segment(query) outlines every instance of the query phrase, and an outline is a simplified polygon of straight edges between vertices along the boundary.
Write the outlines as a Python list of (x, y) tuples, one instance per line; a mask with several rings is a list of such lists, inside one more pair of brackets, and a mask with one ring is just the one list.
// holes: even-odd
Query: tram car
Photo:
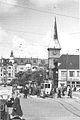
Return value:
[(48, 80), (43, 83), (41, 83), (41, 91), (40, 96), (42, 97), (46, 97), (50, 96), (52, 88), (52, 81), (50, 80)]

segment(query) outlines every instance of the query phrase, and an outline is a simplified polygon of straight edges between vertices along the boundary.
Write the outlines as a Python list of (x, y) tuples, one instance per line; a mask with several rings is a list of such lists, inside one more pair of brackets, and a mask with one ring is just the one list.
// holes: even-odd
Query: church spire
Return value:
[(54, 28), (54, 39), (58, 39), (57, 27), (56, 18), (55, 16)]
[(13, 52), (13, 50), (11, 50), (11, 54), (10, 57), (14, 57)]
[(56, 18), (55, 16), (54, 23), (52, 25), (51, 36), (50, 40), (51, 39), (50, 41), (49, 48), (52, 48), (61, 49), (61, 48), (58, 38), (57, 25)]

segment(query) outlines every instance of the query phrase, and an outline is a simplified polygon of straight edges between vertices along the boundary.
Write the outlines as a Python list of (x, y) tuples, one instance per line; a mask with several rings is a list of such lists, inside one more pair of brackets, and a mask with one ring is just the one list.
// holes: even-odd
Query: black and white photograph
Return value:
[(0, 120), (80, 120), (80, 1), (78, 0), (0, 0)]

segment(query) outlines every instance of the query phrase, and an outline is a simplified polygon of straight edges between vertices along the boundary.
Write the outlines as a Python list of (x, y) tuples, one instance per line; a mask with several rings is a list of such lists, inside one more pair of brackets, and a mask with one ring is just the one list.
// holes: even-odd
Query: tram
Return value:
[(50, 96), (52, 88), (52, 81), (50, 80), (45, 80), (45, 82), (43, 83), (41, 83), (41, 91), (40, 96), (43, 97), (48, 96), (46, 97)]

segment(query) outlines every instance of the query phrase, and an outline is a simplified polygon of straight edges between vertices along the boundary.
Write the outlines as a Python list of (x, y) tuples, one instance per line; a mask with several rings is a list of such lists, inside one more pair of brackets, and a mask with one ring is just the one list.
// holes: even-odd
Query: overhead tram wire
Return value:
[(68, 33), (71, 35), (75, 35), (80, 34), (80, 32), (76, 32), (72, 33)]
[(49, 11), (42, 11), (38, 9), (33, 8), (31, 7), (18, 5), (14, 5), (10, 3), (6, 3), (2, 1), (0, 1), (2, 3), (13, 6), (18, 7), (25, 9), (30, 9), (30, 10), (42, 13), (50, 14), (54, 14), (60, 16), (70, 18), (78, 20), (80, 20), (80, 18), (78, 17), (70, 16), (66, 15), (53, 12)]
[[(37, 43), (38, 44), (32, 43), (28, 44), (31, 46), (40, 46), (44, 48), (48, 48), (48, 45), (40, 45), (40, 42), (39, 44)], [(11, 43), (9, 43), (9, 42), (5, 44), (8, 45)], [(5, 43), (0, 42), (0, 44), (4, 44)], [(27, 47), (21, 47), (23, 49)], [(2, 46), (0, 46), (0, 47), (4, 47)], [(20, 47), (20, 46), (19, 45), (19, 47)]]
[(4, 29), (8, 31), (8, 32), (21, 33), (28, 34), (26, 33), (36, 35), (44, 36), (46, 34), (43, 34), (35, 32), (31, 32), (19, 30), (15, 31), (17, 30), (8, 29)]

